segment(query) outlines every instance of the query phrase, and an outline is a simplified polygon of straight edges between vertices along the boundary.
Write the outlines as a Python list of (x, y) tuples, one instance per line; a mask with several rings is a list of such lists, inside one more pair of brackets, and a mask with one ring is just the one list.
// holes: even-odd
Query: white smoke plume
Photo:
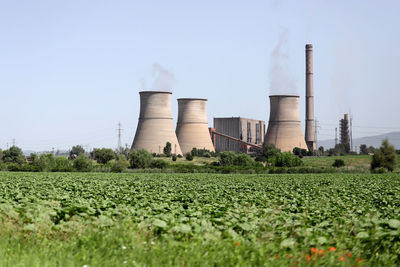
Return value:
[(270, 89), (270, 95), (281, 94), (297, 94), (297, 90), (294, 81), (293, 77), (290, 72), (288, 66), (288, 54), (282, 51), (287, 43), (288, 39), (288, 31), (284, 30), (280, 35), (279, 41), (273, 50), (271, 55), (272, 59), (271, 68), (269, 73)]
[(155, 77), (151, 88), (152, 90), (171, 91), (174, 84), (175, 80), (174, 74), (170, 71), (166, 69), (156, 62), (154, 65), (153, 63), (153, 74)]

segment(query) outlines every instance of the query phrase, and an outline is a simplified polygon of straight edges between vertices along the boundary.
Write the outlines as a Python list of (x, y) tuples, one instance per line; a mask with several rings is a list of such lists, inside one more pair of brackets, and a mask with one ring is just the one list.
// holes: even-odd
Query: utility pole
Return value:
[(117, 128), (118, 134), (118, 143), (117, 152), (118, 150), (120, 154), (122, 152), (122, 148), (121, 139), (123, 129), (120, 127), (122, 126), (120, 122), (118, 124), (118, 130)]
[(335, 129), (335, 147), (336, 147), (338, 142), (337, 131), (337, 126)]
[(353, 151), (353, 146), (352, 131), (352, 114), (350, 110), (350, 151)]

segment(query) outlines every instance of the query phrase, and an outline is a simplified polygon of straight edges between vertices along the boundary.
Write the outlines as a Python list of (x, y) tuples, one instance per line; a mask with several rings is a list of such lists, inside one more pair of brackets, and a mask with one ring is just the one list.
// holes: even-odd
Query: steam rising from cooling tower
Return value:
[(152, 153), (162, 153), (167, 141), (171, 143), (172, 153), (178, 154), (182, 154), (174, 129), (171, 106), (171, 92), (159, 91), (143, 91), (139, 93), (140, 95), (140, 116), (134, 140), (132, 146), (132, 148), (137, 150), (144, 149)]
[(299, 102), (299, 96), (293, 95), (270, 95), (270, 115), (268, 128), (264, 142), (266, 144), (272, 144), (282, 151), (292, 151), (296, 147), (307, 149), (307, 147), (301, 127), (298, 104)]
[(315, 144), (314, 127), (314, 99), (313, 76), (313, 57), (312, 44), (306, 44), (306, 102), (306, 110), (305, 133), (305, 138), (307, 146), (310, 151), (314, 151), (316, 149)]
[(206, 107), (207, 99), (191, 98), (179, 98), (178, 101), (178, 118), (176, 132), (177, 137), (179, 142), (181, 146), (182, 152), (185, 154), (191, 151), (192, 148), (205, 149), (212, 151), (214, 151), (214, 149), (209, 132), (208, 128), (207, 111)]

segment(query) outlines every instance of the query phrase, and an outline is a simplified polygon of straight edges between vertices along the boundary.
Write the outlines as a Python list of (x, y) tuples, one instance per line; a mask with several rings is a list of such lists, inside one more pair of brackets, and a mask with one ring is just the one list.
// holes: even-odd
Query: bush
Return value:
[(172, 147), (171, 149), (171, 144), (170, 142), (166, 142), (166, 145), (163, 149), (163, 153), (168, 157), (172, 156), (171, 155), (171, 153)]
[(162, 159), (156, 159), (151, 162), (151, 168), (163, 169), (167, 167), (168, 167), (169, 164), (164, 160)]
[(73, 165), (74, 169), (80, 172), (88, 172), (92, 170), (92, 162), (85, 154), (81, 154), (73, 161)]
[(186, 160), (191, 161), (192, 161), (194, 157), (193, 156), (190, 152), (185, 155)]
[(393, 146), (389, 144), (388, 139), (382, 140), (382, 144), (380, 148), (375, 150), (371, 163), (371, 171), (373, 171), (377, 168), (383, 167), (384, 168), (391, 172), (394, 170), (396, 163), (396, 156), (397, 158), (396, 152)]
[(177, 161), (177, 157), (176, 154), (173, 154), (172, 157), (172, 161), (175, 161), (173, 162)]
[(178, 154), (177, 156), (178, 158), (182, 158), (184, 157), (180, 154)]
[(129, 162), (124, 155), (119, 155), (117, 161), (116, 159), (113, 163), (112, 161), (111, 171), (116, 173), (120, 173), (126, 170), (129, 166)]
[(21, 165), (26, 162), (25, 156), (20, 148), (15, 146), (13, 146), (8, 149), (9, 150), (4, 150), (2, 153), (2, 161), (5, 163), (15, 163)]
[(345, 163), (343, 159), (335, 159), (334, 164), (333, 162), (332, 166), (337, 168), (344, 167), (345, 165)]
[(93, 158), (99, 163), (101, 164), (105, 164), (110, 161), (116, 158), (115, 152), (111, 149), (107, 148), (102, 148), (100, 149), (94, 149), (92, 153), (93, 154)]
[(274, 166), (279, 167), (295, 167), (300, 166), (303, 164), (302, 160), (294, 155), (290, 152), (282, 152), (284, 153), (280, 153), (276, 154), (272, 161)]
[(221, 153), (220, 152), (220, 157), (219, 162), (221, 166), (229, 166), (234, 165), (234, 161), (236, 157), (236, 154), (233, 152), (229, 151), (225, 151)]
[(65, 157), (59, 156), (60, 157), (55, 157), (54, 163), (55, 163), (54, 167), (52, 169), (53, 172), (69, 172), (73, 171), (73, 169), (72, 162)]
[(71, 150), (70, 149), (69, 157), (70, 159), (74, 159), (80, 155), (85, 153), (85, 151), (81, 145), (76, 145), (78, 146), (73, 146)]
[(143, 149), (141, 149), (137, 151), (133, 149), (129, 155), (129, 159), (130, 167), (133, 168), (149, 168), (153, 160), (152, 154)]
[(255, 163), (254, 159), (252, 158), (247, 154), (237, 154), (239, 155), (235, 155), (235, 157), (233, 161), (233, 165), (240, 166), (253, 166)]

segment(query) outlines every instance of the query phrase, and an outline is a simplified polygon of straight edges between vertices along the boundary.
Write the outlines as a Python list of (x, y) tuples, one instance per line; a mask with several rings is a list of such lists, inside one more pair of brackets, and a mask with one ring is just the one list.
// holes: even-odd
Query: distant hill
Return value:
[[(400, 132), (392, 132), (384, 134), (372, 136), (356, 138), (353, 138), (353, 142), (354, 146), (357, 146), (357, 149), (361, 144), (365, 144), (368, 146), (380, 147), (381, 143), (383, 139), (388, 138), (390, 144), (391, 143), (396, 149), (400, 149)], [(334, 143), (334, 139), (330, 139), (332, 140), (323, 140), (318, 142), (318, 146), (323, 146), (325, 149), (334, 147), (335, 141)]]

